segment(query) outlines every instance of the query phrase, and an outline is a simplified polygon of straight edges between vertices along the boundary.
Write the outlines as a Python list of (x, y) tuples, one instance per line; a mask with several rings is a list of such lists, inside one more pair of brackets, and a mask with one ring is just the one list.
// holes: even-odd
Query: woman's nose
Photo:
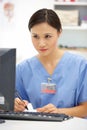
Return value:
[(42, 39), (40, 39), (39, 42), (39, 46), (41, 47), (45, 46), (45, 41)]

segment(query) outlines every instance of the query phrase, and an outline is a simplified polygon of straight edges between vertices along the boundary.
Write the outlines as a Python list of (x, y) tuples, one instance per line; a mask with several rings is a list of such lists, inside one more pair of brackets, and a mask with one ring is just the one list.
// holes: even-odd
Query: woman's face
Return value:
[(32, 42), (35, 48), (38, 52), (40, 55), (45, 56), (50, 55), (54, 52), (57, 47), (57, 43), (60, 32), (56, 31), (58, 30), (54, 28), (53, 27), (46, 23), (42, 23), (38, 24), (32, 27), (31, 30), (31, 34)]

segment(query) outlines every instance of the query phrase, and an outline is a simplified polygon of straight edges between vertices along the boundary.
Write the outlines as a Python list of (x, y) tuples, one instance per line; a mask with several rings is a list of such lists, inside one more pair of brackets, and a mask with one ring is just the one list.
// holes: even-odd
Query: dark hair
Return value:
[(30, 31), (32, 27), (37, 24), (45, 22), (49, 24), (49, 25), (53, 27), (59, 31), (62, 29), (60, 20), (58, 16), (55, 12), (56, 11), (54, 11), (51, 9), (47, 9), (43, 8), (45, 9), (41, 9), (35, 12), (31, 17), (29, 21), (28, 26), (28, 27)]

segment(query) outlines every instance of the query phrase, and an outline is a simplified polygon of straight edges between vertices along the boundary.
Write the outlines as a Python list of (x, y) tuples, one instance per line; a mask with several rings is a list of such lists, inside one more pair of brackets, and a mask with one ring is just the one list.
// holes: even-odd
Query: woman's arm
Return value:
[(81, 103), (77, 106), (70, 108), (59, 108), (58, 111), (60, 113), (64, 113), (68, 115), (79, 117), (83, 117), (81, 118), (87, 117), (87, 102), (83, 102), (85, 103)]
[(37, 111), (39, 112), (43, 112), (56, 113), (63, 113), (69, 115), (83, 118), (87, 117), (87, 102), (83, 102), (85, 103), (81, 103), (77, 106), (70, 108), (56, 108), (53, 104), (49, 104), (41, 108), (38, 108)]

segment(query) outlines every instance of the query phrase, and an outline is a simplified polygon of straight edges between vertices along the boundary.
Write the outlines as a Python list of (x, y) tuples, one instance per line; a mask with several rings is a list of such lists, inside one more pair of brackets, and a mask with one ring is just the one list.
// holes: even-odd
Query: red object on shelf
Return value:
[(9, 20), (13, 17), (14, 5), (13, 3), (8, 2), (4, 4), (4, 7), (3, 5), (5, 15), (7, 16)]
[(76, 0), (63, 0), (66, 2), (76, 2)]
[(75, 0), (70, 0), (71, 2), (75, 2)]

